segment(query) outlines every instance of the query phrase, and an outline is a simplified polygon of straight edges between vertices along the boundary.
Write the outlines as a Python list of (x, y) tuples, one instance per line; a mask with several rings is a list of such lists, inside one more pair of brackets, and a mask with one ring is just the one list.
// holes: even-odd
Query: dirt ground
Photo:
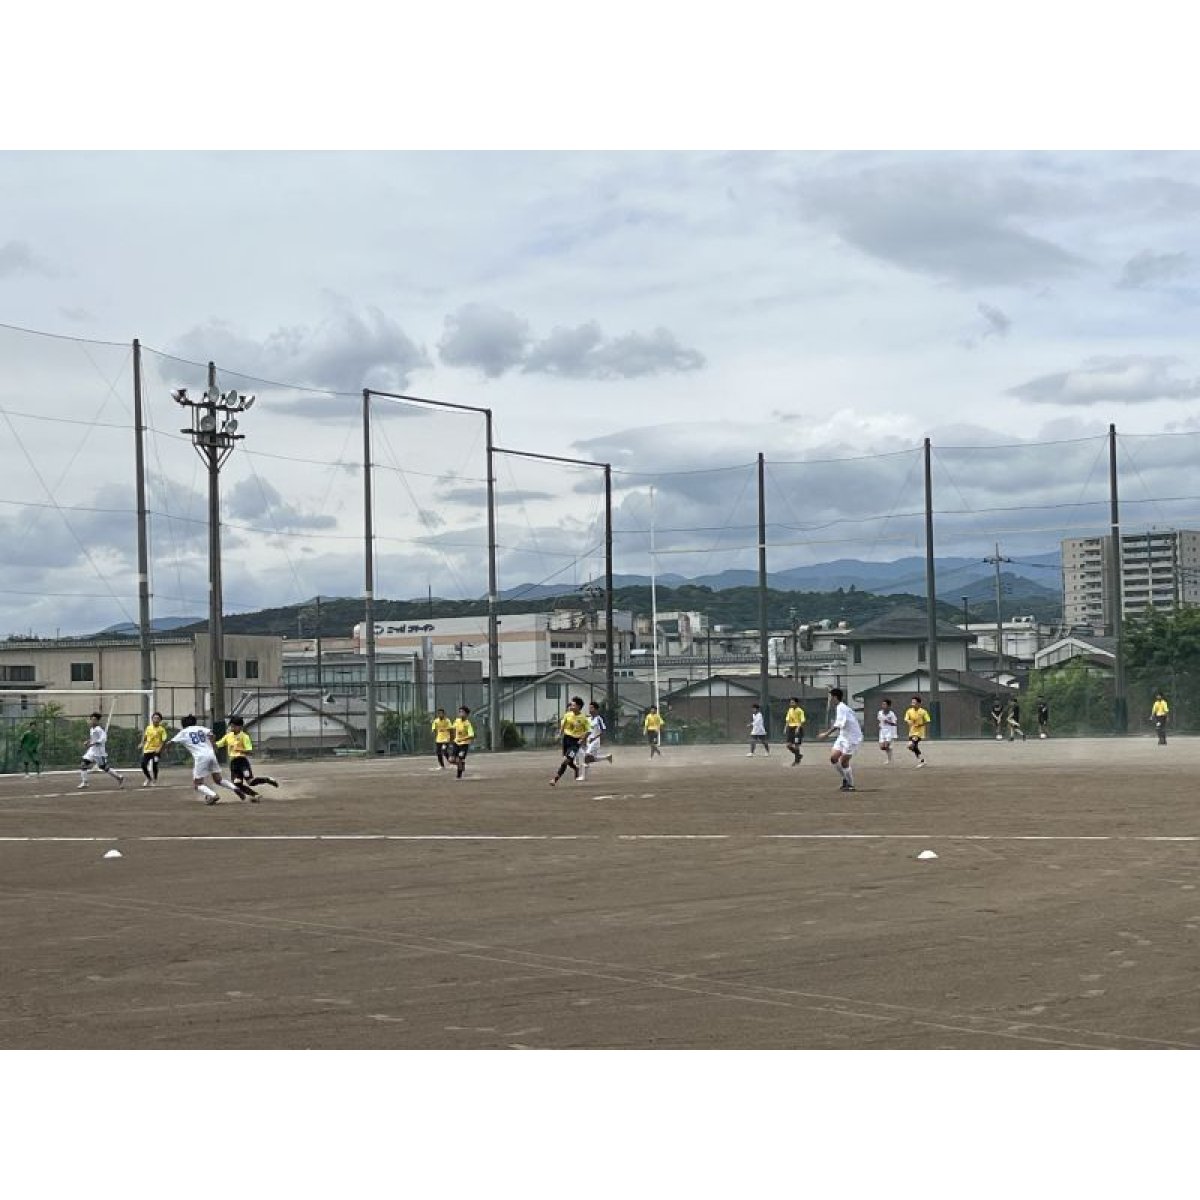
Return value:
[(809, 745), (799, 768), (779, 748), (749, 760), (742, 746), (672, 749), (650, 762), (640, 748), (618, 748), (616, 764), (596, 764), (587, 783), (546, 786), (555, 761), (548, 753), (475, 754), (461, 783), (428, 760), (274, 764), (283, 785), (258, 804), (196, 802), (187, 772), (174, 768), (154, 791), (96, 776), (85, 793), (73, 773), (0, 780), (0, 1048), (1200, 1048), (1200, 834), (1196, 785), (1200, 740), (1139, 740), (930, 744), (925, 770), (900, 751), (890, 768), (870, 743), (860, 757), (857, 793), (841, 794), (824, 745)]

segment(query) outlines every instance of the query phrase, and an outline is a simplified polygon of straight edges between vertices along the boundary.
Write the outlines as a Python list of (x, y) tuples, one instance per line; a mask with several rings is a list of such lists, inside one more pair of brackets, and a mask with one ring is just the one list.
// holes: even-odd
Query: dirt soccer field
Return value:
[(901, 752), (890, 769), (872, 744), (862, 752), (856, 794), (841, 794), (823, 746), (809, 745), (798, 769), (781, 752), (749, 759), (741, 746), (667, 750), (660, 761), (623, 747), (583, 785), (546, 786), (556, 759), (549, 754), (475, 755), (462, 783), (423, 760), (274, 765), (283, 785), (258, 804), (196, 802), (185, 770), (173, 768), (155, 791), (97, 776), (82, 794), (72, 773), (0, 782), (0, 1048), (1200, 1048), (1200, 740), (1141, 740), (930, 744), (925, 770)]

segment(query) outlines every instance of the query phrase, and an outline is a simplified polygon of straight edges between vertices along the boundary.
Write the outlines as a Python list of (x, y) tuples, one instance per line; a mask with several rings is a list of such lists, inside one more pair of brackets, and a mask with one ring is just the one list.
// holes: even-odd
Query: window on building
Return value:
[(551, 653), (550, 658), (550, 663), (551, 667), (566, 667), (566, 657), (565, 653)]
[(853, 662), (856, 664), (861, 664), (862, 660), (862, 647), (860, 643), (853, 643)]
[(94, 664), (90, 662), (74, 662), (70, 664), (70, 677), (72, 682), (94, 682)]
[(238, 678), (238, 667), (237, 660), (224, 660), (224, 675), (225, 679), (234, 679)]
[(35, 678), (35, 668), (31, 665), (11, 665), (0, 667), (0, 680), (12, 682), (33, 682)]
[(557, 701), (560, 695), (560, 685), (553, 683), (549, 683), (544, 686), (545, 698)]
[(927, 655), (927, 643), (921, 640), (917, 645), (917, 661), (922, 663), (926, 661)]
[(253, 679), (257, 680), (259, 677), (259, 665), (258, 660), (245, 660), (244, 667), (244, 678), (248, 680)]

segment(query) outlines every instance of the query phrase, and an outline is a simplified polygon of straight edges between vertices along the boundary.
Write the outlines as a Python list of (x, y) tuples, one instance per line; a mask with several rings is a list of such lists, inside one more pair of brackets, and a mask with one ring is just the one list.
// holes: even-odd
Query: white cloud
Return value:
[(1079, 369), (1036, 377), (1008, 390), (1009, 394), (1029, 402), (1078, 406), (1121, 403), (1143, 403), (1162, 400), (1185, 400), (1200, 397), (1200, 379), (1173, 376), (1171, 369), (1180, 360), (1169, 356), (1094, 357)]

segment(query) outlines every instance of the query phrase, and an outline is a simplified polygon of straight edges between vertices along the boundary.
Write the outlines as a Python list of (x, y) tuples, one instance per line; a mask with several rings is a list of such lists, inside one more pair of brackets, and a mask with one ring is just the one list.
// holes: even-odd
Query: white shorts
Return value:
[(880, 745), (896, 740), (898, 735), (896, 730), (891, 728), (880, 729), (879, 738)]
[(210, 754), (194, 758), (193, 767), (193, 780), (201, 780), (212, 774), (220, 773), (220, 766), (216, 756)]
[(83, 754), (83, 760), (94, 764), (101, 769), (106, 765), (107, 759), (107, 755), (98, 749), (90, 746)]
[(861, 739), (853, 741), (843, 736), (839, 735), (833, 743), (833, 751), (839, 753), (849, 756), (853, 755), (861, 744)]
[(588, 737), (584, 748), (585, 756), (590, 756), (594, 757), (598, 756), (601, 742), (601, 738), (596, 738)]

